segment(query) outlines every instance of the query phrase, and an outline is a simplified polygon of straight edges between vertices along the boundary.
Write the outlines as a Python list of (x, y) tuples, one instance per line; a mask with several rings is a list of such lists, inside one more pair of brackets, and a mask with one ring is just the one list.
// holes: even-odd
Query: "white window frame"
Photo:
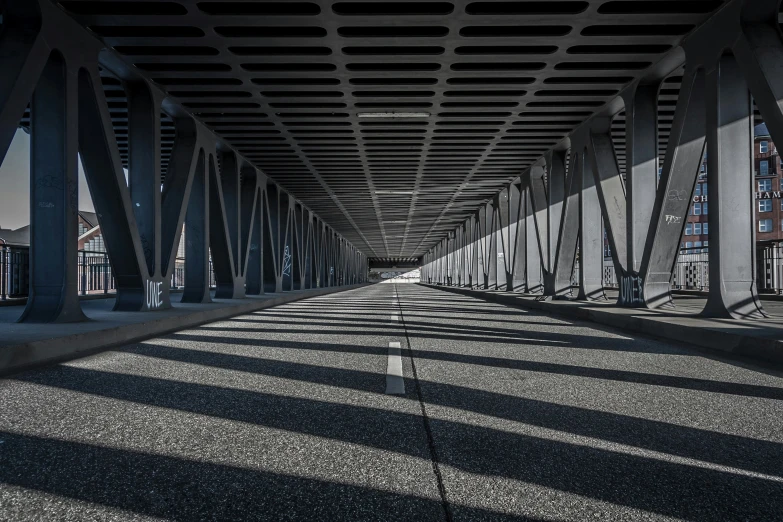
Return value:
[(701, 215), (702, 208), (702, 204), (700, 203), (694, 203), (693, 206), (693, 215)]
[(686, 224), (685, 231), (685, 235), (688, 236), (692, 235), (693, 233), (693, 223), (689, 222), (687, 223)]
[(758, 200), (758, 209), (760, 213), (771, 212), (772, 210), (772, 200), (770, 199), (762, 199)]
[(761, 141), (760, 142), (760, 153), (768, 153), (769, 151), (769, 142), (765, 140)]
[(758, 230), (761, 234), (762, 233), (772, 232), (773, 228), (772, 219), (769, 218), (765, 219), (759, 220), (758, 225)]
[(701, 223), (696, 222), (698, 223), (693, 223), (693, 235), (700, 236), (702, 232), (701, 233), (702, 228)]
[(772, 180), (770, 179), (761, 179), (763, 180), (758, 180), (758, 191), (761, 192), (768, 192), (772, 190)]

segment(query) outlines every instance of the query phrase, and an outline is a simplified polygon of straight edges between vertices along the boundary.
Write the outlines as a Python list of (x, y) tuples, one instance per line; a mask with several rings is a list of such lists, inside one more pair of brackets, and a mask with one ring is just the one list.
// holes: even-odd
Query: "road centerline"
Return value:
[(403, 377), (401, 350), (401, 344), (399, 341), (389, 342), (389, 348), (387, 364), (386, 385), (386, 394), (401, 395), (405, 395), (405, 385)]

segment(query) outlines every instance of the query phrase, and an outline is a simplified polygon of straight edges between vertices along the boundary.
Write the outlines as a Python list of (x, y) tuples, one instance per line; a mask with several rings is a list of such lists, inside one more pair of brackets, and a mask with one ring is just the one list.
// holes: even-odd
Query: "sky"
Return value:
[[(29, 175), (30, 137), (23, 130), (18, 129), (4, 161), (0, 167), (0, 229), (16, 229), (29, 224), (29, 214), (30, 186)], [(94, 209), (81, 162), (79, 160), (79, 210), (94, 212)]]

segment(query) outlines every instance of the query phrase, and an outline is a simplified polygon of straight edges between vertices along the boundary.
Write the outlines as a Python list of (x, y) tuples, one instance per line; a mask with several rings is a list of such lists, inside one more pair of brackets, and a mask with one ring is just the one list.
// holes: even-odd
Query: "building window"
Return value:
[(698, 249), (701, 249), (702, 246), (702, 242), (701, 241), (697, 241), (694, 243), (694, 247)]
[(686, 223), (685, 234), (687, 236), (689, 236), (693, 234), (693, 224), (690, 222)]
[(758, 180), (758, 190), (762, 192), (767, 192), (772, 190), (772, 181), (773, 180), (769, 179)]
[(708, 223), (706, 222), (704, 223), (703, 224), (703, 232), (701, 232), (705, 235), (708, 235)]
[(706, 182), (702, 184), (702, 194), (703, 196), (707, 196), (708, 194), (708, 182), (707, 184)]
[(693, 206), (693, 215), (701, 215), (702, 205), (701, 203), (694, 203)]
[(768, 199), (763, 199), (758, 201), (759, 212), (771, 212), (772, 210), (772, 200)]
[(686, 249), (692, 249), (693, 247), (693, 242), (686, 242)]
[(697, 183), (696, 186), (694, 195), (699, 196), (701, 195), (702, 191), (702, 187), (701, 183)]
[(769, 142), (767, 141), (761, 141), (760, 144), (760, 153), (768, 153), (769, 151)]
[(759, 231), (760, 233), (771, 232), (772, 230), (772, 219), (761, 219), (763, 220), (759, 220)]
[(706, 202), (702, 204), (702, 213), (703, 215), (707, 215), (708, 213), (708, 203)]
[(767, 160), (761, 160), (759, 164), (760, 168), (759, 173), (760, 176), (768, 176), (769, 174), (769, 161)]
[(693, 234), (696, 235), (701, 235), (701, 231), (702, 227), (701, 223), (694, 223), (693, 226)]

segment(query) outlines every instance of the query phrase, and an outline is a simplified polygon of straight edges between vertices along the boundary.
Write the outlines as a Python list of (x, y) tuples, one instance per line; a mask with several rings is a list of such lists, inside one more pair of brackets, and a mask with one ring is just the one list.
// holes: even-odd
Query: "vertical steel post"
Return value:
[(185, 222), (185, 263), (185, 282), (181, 302), (188, 303), (206, 303), (211, 302), (210, 288), (209, 229), (209, 184), (207, 168), (207, 159), (203, 148), (199, 153), (193, 178)]
[(526, 268), (525, 274), (526, 284), (525, 292), (537, 294), (543, 292), (542, 263), (542, 257), (539, 248), (539, 242), (537, 233), (531, 194), (532, 190), (529, 186), (523, 188), (524, 194), (523, 199), (525, 203), (525, 252), (526, 260), (525, 262)]
[(86, 319), (80, 307), (78, 293), (78, 171), (77, 162), (78, 152), (77, 87), (75, 74), (68, 74), (66, 59), (56, 51), (49, 58), (33, 95), (31, 105), (31, 155), (30, 214), (31, 220), (30, 243), (30, 293), (26, 307), (19, 321), (41, 323), (82, 321)]
[[(583, 155), (582, 165), (581, 188), (579, 195), (579, 210), (580, 232), (579, 240), (580, 250), (580, 286), (579, 293), (577, 298), (581, 300), (594, 300), (605, 296), (603, 289), (603, 242), (601, 210), (591, 163), (585, 160)], [(587, 152), (577, 150), (577, 154), (584, 154)]]
[(710, 317), (743, 318), (757, 318), (765, 316), (756, 290), (755, 273), (755, 241), (752, 156), (753, 152), (753, 110), (747, 84), (733, 56), (723, 56), (707, 74), (707, 118), (708, 178), (710, 189), (711, 212), (709, 216), (710, 230), (709, 267), (710, 287), (709, 296), (703, 314)]

